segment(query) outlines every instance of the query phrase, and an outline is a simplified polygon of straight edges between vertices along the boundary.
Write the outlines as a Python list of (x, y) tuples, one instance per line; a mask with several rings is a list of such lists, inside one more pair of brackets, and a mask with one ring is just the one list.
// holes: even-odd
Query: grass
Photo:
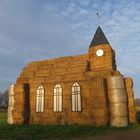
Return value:
[(137, 111), (140, 111), (140, 106), (138, 106), (136, 107)]
[(96, 128), (92, 126), (88, 126), (76, 125), (64, 125), (66, 126), (58, 125), (49, 125), (45, 126), (39, 125), (10, 125), (6, 124), (6, 113), (0, 113), (0, 139), (9, 140), (22, 140), (26, 139), (31, 140), (53, 139), (60, 138), (61, 140), (64, 139), (71, 137), (81, 137), (93, 136), (110, 134), (120, 132), (136, 131), (140, 131), (140, 125), (129, 125), (128, 127), (124, 128), (120, 128), (104, 127), (100, 127)]
[(137, 109), (137, 116), (138, 120), (137, 118), (139, 125), (140, 123), (140, 106), (135, 108)]

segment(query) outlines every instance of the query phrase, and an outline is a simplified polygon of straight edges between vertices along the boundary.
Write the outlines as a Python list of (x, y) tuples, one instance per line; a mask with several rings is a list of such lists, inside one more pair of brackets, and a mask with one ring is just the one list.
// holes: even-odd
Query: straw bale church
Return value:
[(127, 126), (130, 122), (133, 124), (137, 122), (136, 117), (136, 110), (134, 101), (133, 90), (133, 83), (132, 79), (128, 77), (124, 77), (116, 68), (115, 53), (104, 34), (100, 26), (98, 27), (88, 49), (88, 53), (83, 55), (69, 56), (57, 58), (34, 62), (29, 63), (23, 70), (17, 79), (15, 84), (10, 86), (9, 93), (8, 124), (63, 124), (61, 125), (69, 124), (77, 124), (99, 126), (105, 126), (107, 125), (121, 127)]

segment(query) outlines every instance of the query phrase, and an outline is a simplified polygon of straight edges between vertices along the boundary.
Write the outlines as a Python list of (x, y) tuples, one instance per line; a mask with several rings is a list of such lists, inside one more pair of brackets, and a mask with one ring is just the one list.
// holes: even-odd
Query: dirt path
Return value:
[(68, 138), (50, 139), (53, 140), (140, 140), (140, 131), (133, 132), (132, 130), (132, 132), (130, 131), (126, 132), (122, 132), (110, 134), (108, 134), (101, 136), (96, 136), (82, 137), (78, 137)]
[(81, 137), (66, 139), (69, 140), (140, 140), (140, 132), (125, 132), (121, 133), (117, 133), (110, 135), (112, 134), (101, 136), (97, 136), (85, 137)]

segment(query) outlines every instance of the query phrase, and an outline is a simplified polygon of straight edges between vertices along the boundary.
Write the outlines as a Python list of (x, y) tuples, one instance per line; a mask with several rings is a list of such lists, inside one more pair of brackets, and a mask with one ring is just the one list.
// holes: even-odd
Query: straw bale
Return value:
[[(12, 123), (17, 124), (23, 124), (24, 123), (23, 112), (22, 111), (18, 111), (18, 112), (14, 110), (13, 111), (13, 118), (14, 122)], [(16, 110), (17, 110), (17, 109), (16, 108)]]
[(23, 84), (16, 84), (14, 88), (14, 92), (22, 92), (20, 93), (24, 92)]
[(29, 73), (34, 72), (38, 70), (38, 67), (25, 67), (25, 69), (24, 67), (22, 71), (26, 73)]
[(57, 68), (51, 70), (51, 72), (52, 75), (62, 74), (67, 73), (67, 68), (59, 68), (55, 69)]
[(53, 66), (53, 68), (58, 69), (62, 68), (66, 68), (69, 67), (69, 62), (58, 62), (60, 63), (55, 63)]
[(17, 78), (16, 83), (19, 84), (27, 83), (28, 82), (28, 78)]
[(103, 118), (97, 118), (99, 117), (95, 118), (94, 119), (94, 125), (98, 127), (99, 126), (104, 126), (108, 125), (108, 117), (104, 116)]
[(82, 108), (85, 110), (89, 109), (90, 105), (90, 100), (88, 99), (83, 99), (82, 97)]
[(8, 90), (9, 101), (8, 102), (8, 109), (7, 114), (8, 112), (7, 117), (7, 123), (9, 124), (13, 124), (13, 116), (12, 112), (14, 108), (14, 101), (15, 103), (14, 96), (14, 85), (10, 85), (9, 89)]
[(100, 70), (88, 71), (87, 74), (89, 77), (103, 77), (107, 78), (108, 76), (112, 75), (112, 74), (111, 70), (107, 69), (102, 70), (98, 69)]
[(68, 81), (74, 81), (72, 80), (76, 81), (83, 80), (85, 79), (84, 73), (76, 73), (74, 74), (70, 73), (72, 74), (68, 73), (70, 74), (65, 75), (65, 79), (63, 80)]
[(37, 77), (42, 76), (49, 75), (51, 71), (51, 69), (45, 69), (47, 70), (42, 69), (40, 70), (39, 70), (35, 72), (35, 76), (39, 76)]
[(133, 89), (131, 88), (126, 88), (126, 91), (128, 98), (134, 98)]
[(76, 68), (81, 67), (82, 68), (86, 68), (88, 64), (88, 61), (83, 61), (79, 60), (81, 61), (72, 61), (74, 62), (70, 63), (69, 68)]
[(86, 88), (84, 89), (82, 89), (82, 98), (83, 100), (91, 97), (89, 90)]
[(35, 61), (37, 62), (32, 62), (28, 63), (28, 67), (35, 67), (39, 65), (40, 63), (40, 61)]
[(106, 83), (104, 78), (94, 78), (92, 79), (91, 80), (91, 96), (101, 96), (104, 97), (102, 96), (106, 97)]
[(107, 100), (105, 96), (91, 96), (93, 97), (92, 100), (93, 102), (92, 103), (98, 104), (99, 102), (99, 104), (103, 103), (101, 104), (107, 103)]
[(80, 114), (79, 112), (78, 118), (80, 118), (80, 116), (83, 120), (88, 118), (90, 114), (88, 110), (83, 110)]
[(24, 72), (20, 74), (20, 77), (25, 78), (32, 78), (36, 75), (35, 74), (34, 72)]
[(53, 69), (49, 68), (51, 69), (42, 69), (42, 68), (39, 70), (35, 72), (39, 72), (37, 73), (41, 72), (39, 73), (45, 73), (43, 74), (48, 73)]
[(82, 112), (78, 112), (72, 111), (70, 114), (71, 118), (77, 118), (77, 117), (81, 116)]
[(91, 103), (91, 107), (95, 109), (100, 109), (108, 107), (107, 103), (97, 102), (99, 103)]
[(129, 123), (134, 124), (138, 123), (137, 122), (137, 112), (129, 112)]
[(64, 99), (66, 100), (62, 99), (64, 100), (63, 103), (63, 108), (71, 110), (71, 100), (69, 98), (68, 100)]
[(37, 70), (39, 71), (42, 70), (48, 70), (48, 72), (51, 68), (52, 70), (53, 65), (51, 64), (47, 64), (45, 65), (39, 65)]
[(95, 77), (97, 78), (91, 78), (92, 82), (92, 88), (96, 89), (97, 88), (104, 87), (105, 81), (105, 79), (100, 77)]
[(31, 78), (27, 81), (30, 83), (41, 83), (46, 81), (46, 76), (37, 77), (37, 76), (33, 78)]
[(67, 73), (74, 73), (85, 72), (87, 68), (88, 67), (74, 67), (76, 68), (72, 67), (74, 68), (69, 67)]
[(114, 127), (126, 127), (128, 124), (128, 120), (127, 116), (123, 117), (118, 117), (110, 118), (110, 125)]
[(103, 118), (108, 116), (108, 109), (106, 108), (103, 108), (99, 109), (92, 109), (92, 115), (97, 118)]
[(129, 114), (129, 118), (133, 117), (131, 118), (133, 118), (137, 116), (137, 112), (130, 112)]
[(108, 92), (108, 97), (109, 103), (121, 103), (122, 102), (123, 103), (127, 103), (127, 98), (125, 89), (124, 88), (122, 89), (109, 89)]
[(46, 76), (46, 82), (51, 83), (52, 82), (56, 83), (57, 80), (57, 82), (62, 81), (60, 82), (64, 81), (65, 76), (60, 74), (61, 75), (56, 75)]
[(98, 97), (105, 98), (105, 100), (107, 96), (105, 88), (102, 87), (98, 89), (91, 89), (91, 95), (90, 93), (91, 97), (95, 98)]
[(128, 106), (128, 108), (129, 114), (133, 113), (131, 114), (136, 113), (136, 107), (134, 106)]
[(115, 87), (115, 89), (119, 88), (123, 89), (125, 87), (124, 82), (124, 78), (121, 76), (111, 76), (107, 78), (107, 85), (108, 89), (114, 89)]
[[(45, 93), (47, 101), (51, 101), (52, 103), (53, 96), (53, 92), (51, 95), (47, 93)], [(64, 99), (65, 99), (64, 95), (63, 98)], [(46, 92), (47, 92), (47, 91), (46, 90)]]
[(111, 117), (121, 117), (128, 116), (127, 106), (126, 103), (117, 103), (115, 104), (111, 104), (109, 105), (109, 109), (111, 113), (110, 114)]
[(19, 98), (18, 101), (16, 98), (15, 101), (14, 108), (21, 108), (21, 110), (23, 105), (24, 107), (25, 101), (23, 99)]
[(137, 124), (137, 119), (136, 115), (131, 117), (130, 115), (129, 119), (129, 123), (133, 124)]
[(128, 108), (131, 112), (132, 109), (132, 111), (136, 111), (136, 106), (128, 106)]
[(132, 88), (133, 86), (133, 82), (132, 78), (128, 77), (125, 78), (125, 83), (126, 87)]
[(63, 96), (63, 100), (71, 100), (72, 96), (71, 98), (71, 94), (66, 94), (68, 95), (64, 94)]
[(77, 123), (81, 125), (92, 125), (89, 117), (84, 117), (86, 118), (82, 117), (84, 118), (80, 117), (77, 117), (79, 118), (74, 118), (76, 121), (73, 123)]
[(135, 106), (135, 103), (134, 98), (128, 98), (128, 106)]
[(121, 76), (121, 75), (120, 71), (116, 70), (114, 72), (113, 70), (113, 75), (116, 76)]

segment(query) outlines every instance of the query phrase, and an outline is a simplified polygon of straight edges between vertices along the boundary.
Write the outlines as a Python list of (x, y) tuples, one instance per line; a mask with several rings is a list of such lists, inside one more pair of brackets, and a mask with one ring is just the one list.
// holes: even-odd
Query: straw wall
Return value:
[[(120, 71), (116, 71), (115, 54), (110, 45), (99, 45), (97, 46), (89, 48), (89, 54), (84, 55), (64, 57), (29, 63), (23, 70), (19, 77), (17, 79), (14, 89), (14, 96), (15, 100), (13, 112), (13, 123), (22, 124), (26, 123), (35, 124), (78, 124), (98, 126), (104, 126), (109, 124), (109, 118), (111, 126), (125, 126), (128, 124), (127, 103), (126, 93), (123, 79), (122, 77), (109, 77), (112, 75), (120, 75)], [(81, 92), (82, 110), (78, 112), (72, 112), (72, 102), (71, 89), (74, 82), (78, 82), (81, 88)], [(63, 91), (63, 112), (53, 112), (53, 94), (54, 88), (56, 84), (61, 84)], [(36, 91), (39, 85), (44, 87), (45, 91), (44, 110), (42, 113), (36, 112)], [(128, 79), (126, 82), (126, 87), (128, 97), (129, 121), (134, 122), (135, 108), (133, 99), (132, 94), (132, 87), (129, 85), (128, 87)], [(104, 50), (104, 54), (101, 58), (96, 56), (96, 52), (99, 48)], [(28, 85), (27, 90), (25, 90), (25, 85)], [(109, 76), (108, 82), (106, 84), (106, 80)], [(109, 117), (109, 112), (111, 114)]]
[(91, 85), (91, 98), (90, 96), (91, 100), (90, 99), (91, 107), (91, 114), (93, 115), (92, 118), (95, 126), (103, 126), (108, 125), (108, 105), (106, 89), (106, 82), (104, 78), (92, 78)]
[[(115, 54), (113, 50), (110, 45), (106, 44), (101, 44), (103, 45), (99, 45), (92, 47), (89, 48), (89, 58), (91, 66), (92, 67), (90, 67), (92, 71), (96, 70), (105, 69), (109, 69), (113, 71), (113, 70), (117, 70), (116, 69)], [(96, 55), (96, 51), (99, 49), (102, 49), (104, 52), (103, 56), (100, 56), (100, 57)]]
[(12, 112), (14, 108), (14, 101), (15, 103), (14, 94), (14, 85), (10, 85), (8, 92), (8, 98), (9, 96), (8, 105), (8, 112), (7, 123), (9, 124), (13, 124), (13, 116)]
[(23, 117), (24, 113), (24, 106), (25, 102), (24, 97), (24, 89), (23, 84), (16, 84), (14, 88), (14, 98), (15, 100), (13, 112), (13, 117), (14, 123), (19, 124), (23, 124), (24, 122), (24, 115)]
[(126, 94), (127, 92), (128, 102), (128, 107), (129, 119), (129, 123), (136, 124), (137, 122), (136, 108), (135, 103), (133, 91), (133, 82), (131, 78), (125, 78)]

